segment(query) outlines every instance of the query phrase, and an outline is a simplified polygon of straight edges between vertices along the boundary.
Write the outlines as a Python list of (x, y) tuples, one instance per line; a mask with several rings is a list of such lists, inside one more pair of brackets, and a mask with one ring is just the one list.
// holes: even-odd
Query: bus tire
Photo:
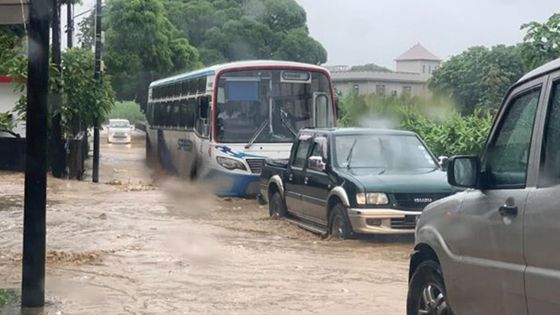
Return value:
[(192, 164), (189, 176), (189, 179), (193, 181), (197, 179), (198, 177), (199, 169), (199, 165), (198, 158), (195, 158), (194, 162)]
[(155, 158), (153, 153), (153, 149), (148, 134), (146, 134), (145, 141), (146, 158), (146, 162), (149, 167), (153, 167), (155, 163)]

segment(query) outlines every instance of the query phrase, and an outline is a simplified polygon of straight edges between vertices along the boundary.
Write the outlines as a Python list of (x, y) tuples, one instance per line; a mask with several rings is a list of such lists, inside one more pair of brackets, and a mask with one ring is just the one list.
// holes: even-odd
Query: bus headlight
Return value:
[(389, 201), (388, 196), (384, 193), (359, 193), (357, 194), (356, 195), (356, 200), (359, 205), (371, 204), (372, 205), (385, 205), (389, 203)]
[(221, 166), (229, 170), (233, 170), (237, 169), (242, 170), (247, 170), (246, 166), (240, 161), (231, 158), (219, 156), (217, 156), (216, 159), (217, 163)]

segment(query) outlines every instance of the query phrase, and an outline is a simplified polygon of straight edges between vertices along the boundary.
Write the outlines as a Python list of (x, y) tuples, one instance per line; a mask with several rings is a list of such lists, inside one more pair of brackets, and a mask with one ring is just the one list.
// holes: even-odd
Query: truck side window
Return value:
[(541, 168), (539, 180), (539, 186), (552, 186), (560, 184), (560, 81), (556, 81), (553, 86), (545, 127), (545, 131), (541, 156)]
[(320, 144), (316, 143), (314, 143), (314, 145), (312, 153), (310, 156), (315, 156), (322, 157), (322, 152)]
[(541, 88), (539, 88), (518, 96), (511, 101), (501, 122), (498, 130), (491, 144), (487, 153), (485, 167), (485, 184), (486, 188), (524, 188), (526, 183), (527, 171), (531, 141), (539, 97)]
[(309, 141), (300, 141), (293, 161), (292, 166), (296, 168), (303, 168), (305, 165), (308, 151), (311, 144)]

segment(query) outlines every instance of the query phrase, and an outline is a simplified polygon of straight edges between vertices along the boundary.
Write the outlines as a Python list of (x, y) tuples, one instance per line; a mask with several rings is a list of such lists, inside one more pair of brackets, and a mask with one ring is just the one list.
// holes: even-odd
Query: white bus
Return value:
[(163, 79), (150, 84), (146, 113), (148, 120), (146, 143), (147, 161), (158, 162), (170, 172), (184, 178), (209, 180), (215, 186), (215, 193), (221, 196), (248, 196), (258, 194), (258, 180), (265, 158), (288, 158), (293, 141), (299, 129), (307, 127), (334, 127), (336, 119), (335, 96), (329, 72), (322, 67), (300, 63), (277, 61), (246, 61), (213, 66), (208, 68)]

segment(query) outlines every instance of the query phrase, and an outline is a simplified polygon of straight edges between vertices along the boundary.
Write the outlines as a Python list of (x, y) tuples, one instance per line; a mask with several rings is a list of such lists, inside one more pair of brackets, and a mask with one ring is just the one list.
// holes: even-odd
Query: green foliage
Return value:
[(93, 50), (95, 43), (95, 11), (88, 15), (78, 23), (78, 27), (79, 33), (77, 34), (78, 40), (81, 48), (88, 50)]
[[(304, 9), (293, 0), (108, 0), (104, 13), (103, 24), (106, 33), (105, 58), (108, 73), (112, 76), (113, 84), (118, 99), (134, 99), (143, 104), (146, 100), (148, 83), (156, 79), (178, 72), (230, 61), (254, 59), (279, 59), (321, 64), (327, 61), (327, 54), (322, 45), (311, 37), (306, 26), (306, 14)], [(79, 24), (81, 47), (92, 50), (94, 43), (94, 15), (92, 14)]]
[(22, 58), (24, 51), (24, 32), (20, 26), (0, 26), (0, 75), (9, 73), (11, 69), (18, 60)]
[(523, 25), (521, 29), (526, 31), (522, 48), (522, 53), (524, 64), (527, 69), (532, 69), (560, 57), (560, 13), (555, 13), (545, 23), (539, 23), (534, 21)]
[[(96, 119), (103, 121), (113, 105), (113, 92), (110, 82), (110, 77), (104, 75), (100, 88), (93, 77), (94, 69), (94, 57), (93, 52), (74, 47), (63, 52), (62, 57), (62, 68), (60, 72), (52, 63), (50, 69), (49, 87), (51, 95), (61, 95), (60, 104), (56, 104), (50, 99), (49, 116), (51, 117), (59, 113), (62, 115), (62, 123), (63, 131), (67, 136), (74, 135), (80, 130), (93, 126)], [(17, 87), (23, 96), (18, 103), (15, 110), (21, 120), (25, 120), (26, 104), (25, 89), (27, 78), (27, 62), (19, 62), (17, 67), (13, 68), (11, 74), (18, 81)]]
[(326, 62), (327, 57), (327, 53), (323, 46), (320, 43), (309, 36), (307, 29), (303, 28), (290, 30), (282, 40), (276, 52), (273, 56), (274, 59), (287, 60), (296, 60), (300, 62), (310, 63), (313, 64)]
[(14, 122), (12, 118), (12, 114), (8, 112), (4, 113), (0, 113), (0, 131), (11, 131), (14, 127)]
[(146, 121), (145, 115), (141, 112), (140, 107), (137, 103), (129, 101), (124, 102), (116, 102), (113, 107), (110, 113), (108, 114), (107, 119), (125, 119), (129, 120), (131, 124), (141, 123)]
[(198, 51), (190, 45), (187, 39), (179, 37), (176, 29), (167, 18), (161, 0), (112, 0), (107, 2), (106, 17), (103, 22), (106, 28), (106, 47), (105, 45), (107, 72), (113, 76), (113, 84), (119, 99), (136, 99), (145, 100), (149, 82), (164, 75), (174, 72), (192, 69), (200, 66)]
[(492, 124), (492, 116), (490, 112), (478, 109), (469, 115), (462, 115), (455, 110), (453, 104), (449, 99), (438, 97), (429, 98), (411, 97), (382, 97), (374, 95), (364, 96), (352, 95), (341, 99), (341, 116), (338, 124), (348, 127), (353, 126), (376, 128), (403, 129), (413, 131), (421, 136), (435, 155), (477, 154), (481, 152)]
[(11, 289), (0, 289), (0, 308), (11, 305), (15, 305), (16, 304), (18, 300), (18, 296), (15, 290)]
[(489, 49), (485, 47), (472, 47), (443, 63), (434, 73), (428, 87), (436, 93), (451, 97), (459, 106), (462, 112), (468, 114), (473, 113), (476, 108), (494, 109), (498, 108), (507, 89), (524, 74), (523, 62), (519, 46), (508, 46), (500, 45)]
[(351, 71), (363, 71), (382, 72), (392, 72), (391, 70), (385, 67), (383, 67), (373, 63), (369, 63), (371, 64), (360, 65), (358, 66), (353, 66), (351, 69)]
[(168, 18), (177, 28), (182, 36), (188, 37), (189, 41), (199, 49), (202, 61), (208, 65), (220, 62), (253, 59), (278, 59), (289, 60), (319, 64), (326, 62), (327, 53), (320, 43), (310, 37), (306, 24), (306, 14), (303, 8), (293, 0), (246, 0), (236, 1), (214, 0), (164, 0)]
[(401, 123), (403, 129), (416, 132), (427, 144), (434, 154), (438, 156), (449, 156), (463, 154), (477, 154), (481, 153), (483, 149), (492, 124), (492, 115), (488, 112), (484, 112), (480, 109), (476, 109), (471, 115), (464, 115), (454, 112), (444, 120), (435, 120), (411, 111)]

